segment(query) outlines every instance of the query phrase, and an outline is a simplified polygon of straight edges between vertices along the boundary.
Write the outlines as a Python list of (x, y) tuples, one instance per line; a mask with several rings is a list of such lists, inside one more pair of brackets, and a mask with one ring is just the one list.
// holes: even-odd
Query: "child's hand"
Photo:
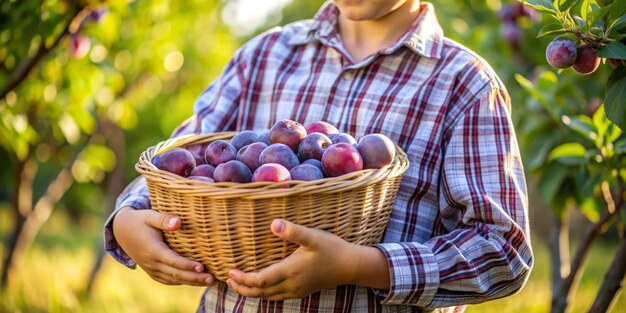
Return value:
[(274, 300), (280, 300), (303, 297), (325, 288), (333, 288), (339, 285), (356, 283), (357, 273), (360, 261), (359, 246), (347, 242), (335, 235), (321, 230), (304, 227), (284, 220), (274, 220), (271, 226), (272, 232), (279, 237), (291, 242), (297, 243), (301, 246), (291, 255), (283, 260), (255, 273), (245, 273), (239, 270), (231, 270), (227, 282), (232, 289), (244, 296)]
[(113, 232), (119, 244), (124, 250), (150, 277), (159, 282), (168, 285), (178, 285), (182, 284), (198, 286), (213, 285), (215, 280), (211, 274), (203, 273), (203, 264), (183, 257), (172, 250), (164, 243), (161, 230), (173, 231), (180, 229), (182, 222), (179, 218), (152, 210), (136, 210), (129, 207), (121, 209), (116, 215), (113, 222)]

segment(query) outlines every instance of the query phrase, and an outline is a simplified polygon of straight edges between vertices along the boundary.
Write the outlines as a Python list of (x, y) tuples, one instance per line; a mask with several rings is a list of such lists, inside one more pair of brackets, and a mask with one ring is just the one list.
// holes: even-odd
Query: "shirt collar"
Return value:
[[(419, 4), (421, 12), (409, 30), (397, 41), (392, 45), (380, 51), (381, 54), (390, 54), (402, 47), (406, 47), (410, 50), (425, 57), (434, 58), (440, 58), (443, 50), (443, 31), (437, 19), (433, 5), (427, 2), (423, 2)], [(289, 45), (302, 45), (310, 43), (314, 40), (319, 40), (322, 44), (327, 44), (334, 41), (340, 41), (338, 31), (337, 23), (339, 11), (332, 1), (327, 1), (320, 9), (309, 26), (298, 29), (293, 35), (289, 41)]]

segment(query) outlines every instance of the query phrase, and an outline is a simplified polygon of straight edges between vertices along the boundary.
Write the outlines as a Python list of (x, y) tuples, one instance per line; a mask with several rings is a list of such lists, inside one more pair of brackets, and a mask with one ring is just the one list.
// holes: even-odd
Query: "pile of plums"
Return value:
[(364, 169), (377, 169), (392, 163), (396, 153), (395, 146), (389, 138), (381, 134), (369, 134), (360, 138), (358, 142), (349, 134), (340, 132), (335, 126), (323, 121), (314, 122), (306, 126), (291, 120), (285, 119), (276, 122), (269, 131), (256, 132), (248, 130), (238, 132), (230, 141), (217, 140), (207, 144), (194, 145), (184, 148), (175, 148), (153, 157), (152, 162), (157, 168), (191, 179), (213, 182), (227, 182), (244, 183), (265, 181), (270, 182), (282, 182), (292, 180), (308, 181), (339, 176)]

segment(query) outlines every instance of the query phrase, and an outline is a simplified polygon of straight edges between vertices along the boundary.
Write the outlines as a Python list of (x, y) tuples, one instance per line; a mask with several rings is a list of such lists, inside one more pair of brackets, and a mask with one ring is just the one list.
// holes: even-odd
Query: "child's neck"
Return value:
[(390, 46), (398, 40), (409, 28), (415, 20), (420, 12), (419, 0), (412, 1), (410, 0), (388, 14), (378, 19), (372, 20), (357, 21), (351, 20), (339, 14), (339, 32), (344, 46), (352, 57), (352, 61), (357, 63), (382, 49)]

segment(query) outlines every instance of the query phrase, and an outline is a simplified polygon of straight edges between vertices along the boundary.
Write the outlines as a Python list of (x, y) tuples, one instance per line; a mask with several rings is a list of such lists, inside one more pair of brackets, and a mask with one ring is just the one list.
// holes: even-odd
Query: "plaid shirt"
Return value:
[[(302, 299), (274, 302), (240, 296), (221, 283), (205, 292), (199, 310), (213, 312), (406, 312), (438, 308), (442, 311), (464, 311), (465, 305), (503, 297), (519, 291), (528, 277), (532, 264), (527, 208), (528, 204), (523, 168), (510, 116), (510, 99), (499, 78), (484, 60), (466, 48), (444, 37), (431, 3), (421, 3), (421, 13), (410, 30), (393, 45), (357, 63), (353, 62), (340, 40), (337, 25), (338, 9), (330, 1), (320, 9), (314, 20), (297, 22), (259, 35), (240, 48), (214, 83), (200, 95), (194, 107), (194, 116), (176, 130), (174, 136), (188, 133), (270, 128), (278, 119), (292, 119), (304, 124), (322, 119), (357, 137), (370, 133), (384, 133), (407, 152), (411, 166), (405, 174), (382, 243), (376, 246), (387, 256), (392, 283), (387, 291), (355, 286), (340, 286), (335, 289), (320, 291)], [(150, 209), (145, 180), (137, 179), (119, 197), (117, 207), (132, 206), (138, 209)], [(112, 215), (105, 227), (106, 250), (121, 263), (133, 267), (134, 263), (117, 244), (111, 230)]]

